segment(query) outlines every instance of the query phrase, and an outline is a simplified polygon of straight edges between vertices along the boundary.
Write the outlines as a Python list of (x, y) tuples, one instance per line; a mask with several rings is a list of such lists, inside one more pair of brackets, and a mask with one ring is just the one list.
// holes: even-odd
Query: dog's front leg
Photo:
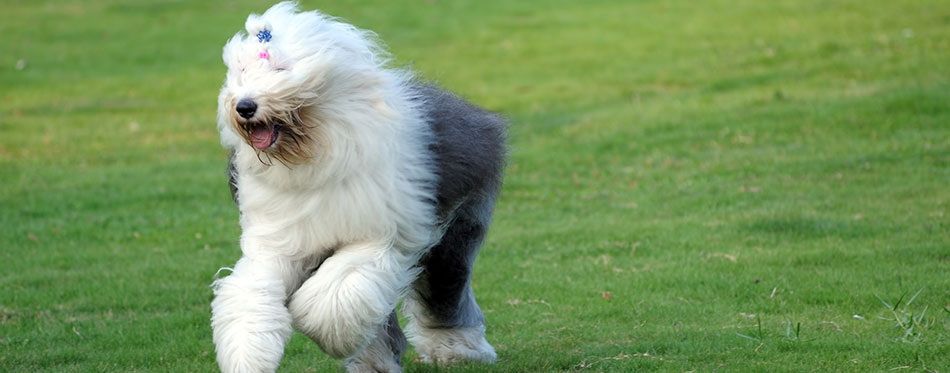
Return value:
[(291, 297), (289, 305), (296, 327), (311, 338), (329, 355), (335, 358), (343, 358), (351, 356), (367, 345), (393, 310), (400, 294), (412, 280), (412, 257), (393, 248), (391, 243), (365, 243), (344, 246), (323, 262), (319, 268)]
[(223, 372), (275, 372), (279, 364), (286, 344), (292, 334), (292, 319), (285, 305), (288, 289), (292, 288), (295, 280), (291, 262), (276, 256), (261, 258), (252, 258), (245, 256), (240, 259), (229, 276), (215, 281), (213, 285), (215, 297), (211, 304), (213, 336), (219, 366)]

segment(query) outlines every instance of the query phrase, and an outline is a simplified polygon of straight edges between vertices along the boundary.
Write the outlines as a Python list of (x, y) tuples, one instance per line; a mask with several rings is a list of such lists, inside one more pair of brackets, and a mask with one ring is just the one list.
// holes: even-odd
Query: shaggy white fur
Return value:
[(468, 360), (491, 363), (497, 358), (493, 347), (484, 339), (485, 325), (457, 328), (429, 327), (435, 323), (432, 317), (414, 293), (405, 299), (402, 311), (411, 319), (405, 330), (409, 340), (415, 347), (418, 354), (426, 362), (450, 363)]
[[(261, 14), (248, 16), (246, 31), (231, 38), (224, 47), (223, 58), (229, 72), (219, 97), (218, 128), (223, 146), (233, 152), (232, 164), (242, 232), (240, 244), (243, 255), (230, 275), (215, 281), (211, 323), (219, 367), (226, 372), (275, 372), (294, 326), (317, 342), (326, 353), (336, 358), (348, 358), (346, 366), (351, 371), (399, 371), (399, 365), (380, 336), (393, 309), (419, 274), (419, 259), (443, 236), (446, 224), (437, 217), (435, 191), (436, 175), (430, 147), (434, 137), (414, 92), (411, 73), (384, 67), (388, 57), (373, 41), (374, 35), (315, 12), (298, 13), (295, 3), (283, 2)], [(435, 361), (466, 359), (492, 361), (496, 354), (484, 338), (484, 325), (454, 330), (414, 328), (412, 332), (422, 354)], [(252, 99), (256, 110), (240, 112), (239, 102)]]

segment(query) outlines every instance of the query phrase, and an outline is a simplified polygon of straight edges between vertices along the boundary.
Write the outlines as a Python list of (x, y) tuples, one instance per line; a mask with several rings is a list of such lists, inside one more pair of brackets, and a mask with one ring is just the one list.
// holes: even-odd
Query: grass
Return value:
[[(941, 1), (672, 1), (514, 2), (438, 1), (304, 2), (379, 33), (402, 64), (510, 118), (512, 153), (493, 228), (477, 265), (474, 286), (488, 318), (488, 337), (500, 354), (495, 366), (462, 366), (451, 371), (945, 371), (950, 369), (950, 36), (950, 13)], [(0, 262), (0, 371), (215, 371), (209, 320), (210, 284), (217, 269), (239, 257), (237, 216), (224, 177), (225, 155), (214, 128), (215, 98), (224, 75), (219, 49), (252, 11), (262, 12), (268, 4), (248, 2), (7, 1), (0, 17)], [(282, 372), (332, 370), (339, 366), (298, 333), (283, 356)], [(406, 371), (440, 371), (413, 360), (410, 351)]]

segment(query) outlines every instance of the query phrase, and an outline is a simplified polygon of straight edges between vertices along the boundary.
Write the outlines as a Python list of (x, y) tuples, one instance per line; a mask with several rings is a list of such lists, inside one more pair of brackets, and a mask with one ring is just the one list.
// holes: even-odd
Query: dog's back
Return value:
[(473, 194), (494, 198), (501, 184), (505, 153), (506, 123), (502, 117), (490, 111), (480, 108), (441, 88), (430, 84), (416, 86), (436, 140), (430, 147), (435, 157), (438, 180), (437, 194), (439, 215), (443, 218), (466, 198), (474, 198)]

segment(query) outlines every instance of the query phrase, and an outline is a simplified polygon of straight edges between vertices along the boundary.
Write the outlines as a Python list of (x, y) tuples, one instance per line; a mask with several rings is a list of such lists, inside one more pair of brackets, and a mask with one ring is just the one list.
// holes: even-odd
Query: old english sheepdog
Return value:
[(395, 309), (401, 299), (408, 322), (405, 333), (425, 362), (493, 361), (497, 354), (485, 338), (485, 320), (470, 285), (473, 264), (488, 227), (501, 182), (505, 150), (505, 121), (495, 114), (479, 108), (430, 83), (421, 82), (405, 70), (388, 67), (387, 55), (370, 33), (315, 11), (299, 12), (295, 3), (286, 2), (275, 5), (262, 15), (251, 14), (245, 23), (246, 33), (237, 33), (222, 49), (228, 75), (219, 95), (217, 127), (224, 147), (232, 151), (230, 159), (231, 191), (240, 211), (242, 256), (227, 276), (214, 281), (211, 322), (218, 365), (225, 372), (274, 372), (294, 328), (313, 339), (326, 354), (344, 360), (348, 371), (400, 371), (406, 339), (398, 324)]

